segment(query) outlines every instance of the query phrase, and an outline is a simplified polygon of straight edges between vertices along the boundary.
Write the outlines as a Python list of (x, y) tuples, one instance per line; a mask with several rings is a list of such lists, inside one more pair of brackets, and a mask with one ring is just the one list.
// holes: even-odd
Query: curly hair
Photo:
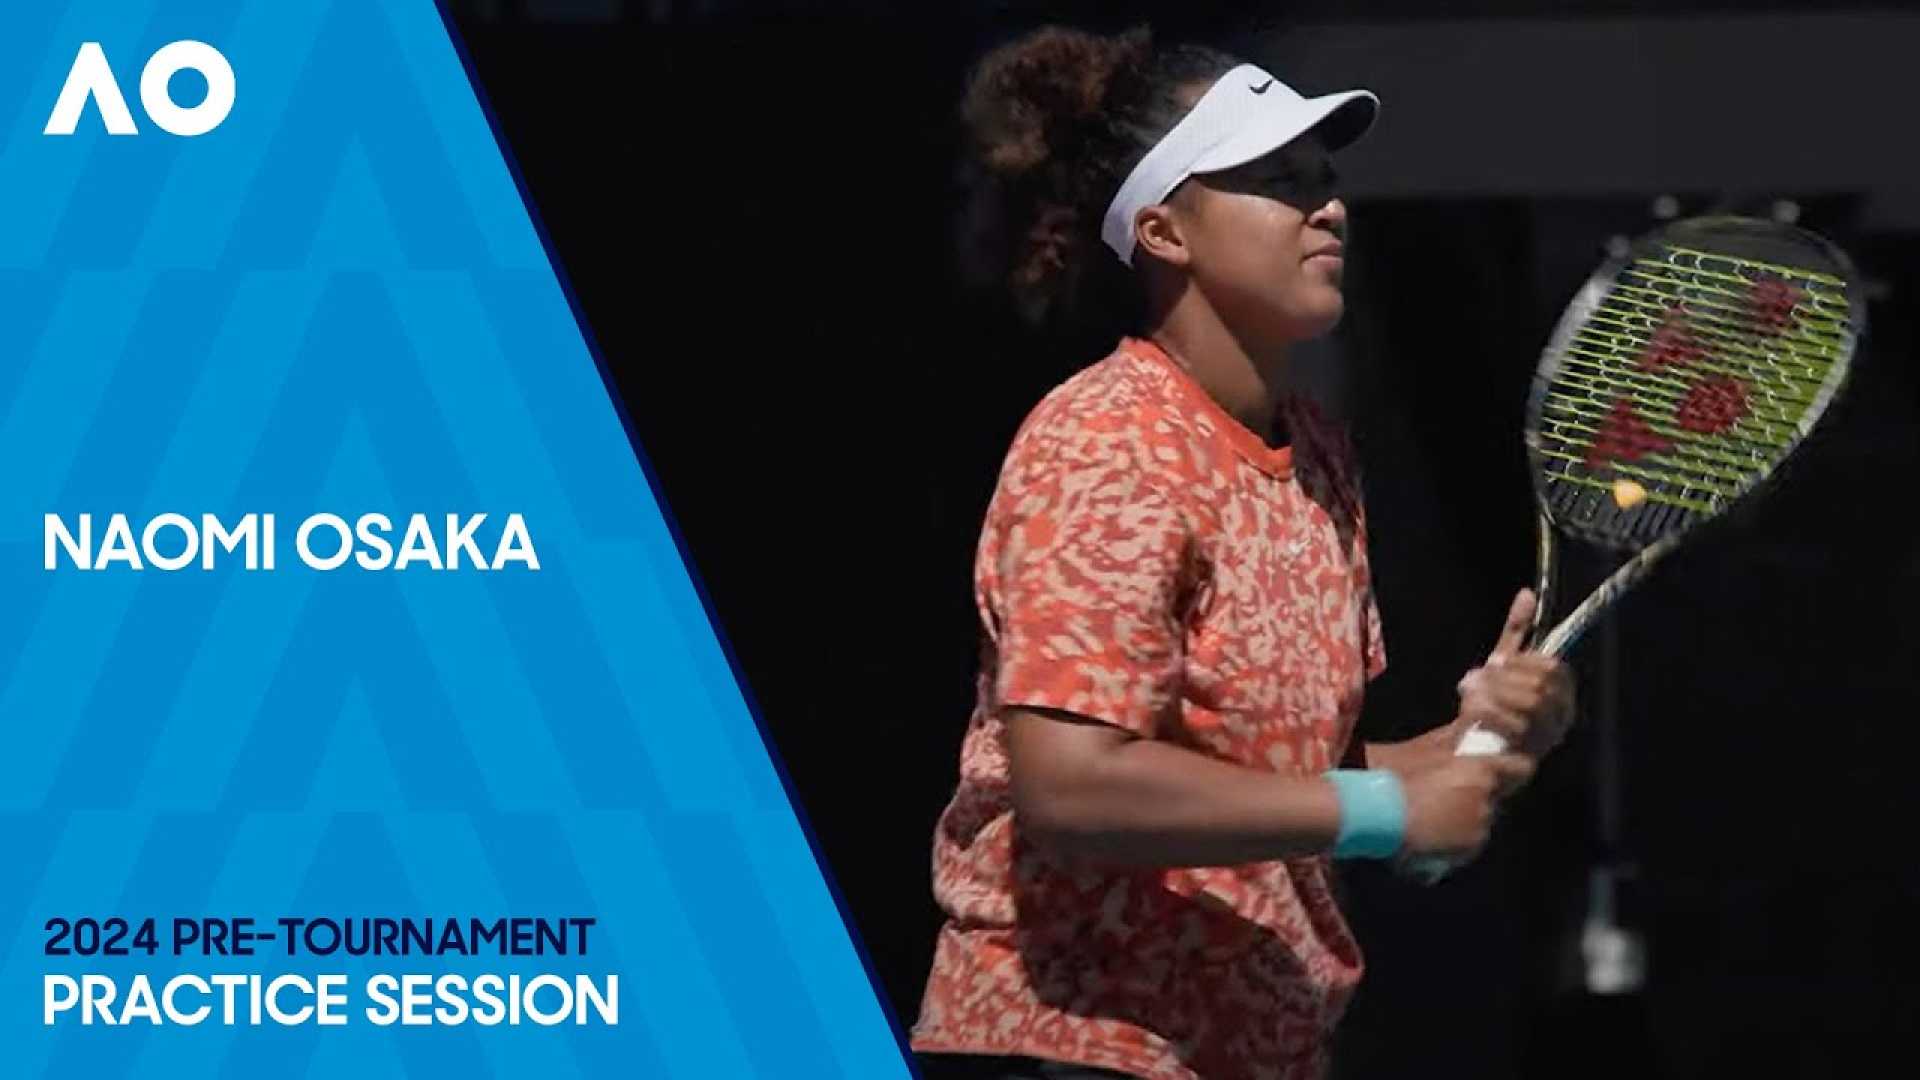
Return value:
[(968, 259), (974, 269), (1008, 288), (1023, 313), (1036, 321), (1075, 307), (1089, 271), (1106, 262), (1118, 274), (1119, 261), (1099, 259), (1101, 217), (1122, 180), (1192, 106), (1183, 93), (1209, 84), (1240, 62), (1224, 52), (1199, 45), (1156, 46), (1145, 28), (1110, 37), (1064, 27), (1045, 27), (991, 51), (975, 68), (962, 100), (961, 116), (971, 144)]

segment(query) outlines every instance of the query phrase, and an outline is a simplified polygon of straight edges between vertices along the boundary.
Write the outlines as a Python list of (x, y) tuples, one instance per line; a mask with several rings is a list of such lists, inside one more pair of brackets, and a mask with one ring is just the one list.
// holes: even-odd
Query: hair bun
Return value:
[(1191, 107), (1190, 90), (1208, 85), (1238, 61), (1221, 51), (1194, 45), (1157, 46), (1145, 27), (1115, 37), (1048, 26), (994, 49), (976, 66), (961, 102), (961, 118), (971, 145), (960, 170), (964, 196), (959, 245), (963, 269), (976, 279), (1004, 284), (1024, 316), (1035, 322), (1110, 307), (1120, 313), (1138, 306), (1136, 283), (1100, 251), (1099, 222), (1124, 177)]
[(1078, 129), (1099, 114), (1116, 71), (1143, 61), (1150, 49), (1148, 34), (1142, 29), (1115, 38), (1064, 27), (1046, 27), (993, 51), (980, 63), (962, 105), (962, 115), (983, 163), (993, 172), (1016, 175), (1071, 158), (1082, 139)]

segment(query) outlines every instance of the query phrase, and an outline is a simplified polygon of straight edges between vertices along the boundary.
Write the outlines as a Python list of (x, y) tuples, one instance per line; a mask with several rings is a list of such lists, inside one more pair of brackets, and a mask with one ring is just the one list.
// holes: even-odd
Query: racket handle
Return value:
[[(1508, 741), (1495, 731), (1476, 726), (1469, 729), (1456, 748), (1456, 755), (1486, 756), (1502, 753), (1508, 748)], [(1451, 860), (1435, 856), (1426, 856), (1410, 860), (1409, 871), (1419, 880), (1426, 884), (1435, 884), (1456, 868), (1457, 864)]]

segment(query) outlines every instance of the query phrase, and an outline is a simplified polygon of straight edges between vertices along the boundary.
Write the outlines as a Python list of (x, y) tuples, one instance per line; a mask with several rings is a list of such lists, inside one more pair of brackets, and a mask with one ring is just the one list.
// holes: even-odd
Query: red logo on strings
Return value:
[(1659, 453), (1671, 447), (1671, 442), (1652, 431), (1635, 412), (1629, 399), (1622, 397), (1617, 399), (1593, 443), (1587, 450), (1585, 461), (1590, 468), (1599, 468), (1611, 461), (1634, 461), (1645, 455)]
[(1715, 375), (1704, 378), (1691, 387), (1678, 406), (1675, 415), (1677, 425), (1687, 431), (1706, 435), (1717, 434), (1731, 427), (1749, 412), (1746, 385), (1740, 380), (1726, 375)]
[(1755, 320), (1764, 331), (1775, 335), (1793, 326), (1793, 312), (1805, 295), (1804, 291), (1784, 280), (1770, 277), (1757, 280), (1748, 291), (1747, 302)]
[(1698, 344), (1686, 322), (1684, 309), (1679, 306), (1669, 308), (1662, 323), (1652, 336), (1638, 361), (1639, 369), (1653, 373), (1670, 367), (1687, 367), (1704, 356), (1704, 349)]

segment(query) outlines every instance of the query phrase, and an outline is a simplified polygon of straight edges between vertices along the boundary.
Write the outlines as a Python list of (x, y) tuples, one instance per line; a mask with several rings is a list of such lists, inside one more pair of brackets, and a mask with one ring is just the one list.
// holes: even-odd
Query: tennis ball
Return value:
[(1622, 509), (1630, 509), (1644, 501), (1647, 497), (1646, 488), (1629, 479), (1619, 479), (1613, 484), (1612, 493), (1616, 504)]

